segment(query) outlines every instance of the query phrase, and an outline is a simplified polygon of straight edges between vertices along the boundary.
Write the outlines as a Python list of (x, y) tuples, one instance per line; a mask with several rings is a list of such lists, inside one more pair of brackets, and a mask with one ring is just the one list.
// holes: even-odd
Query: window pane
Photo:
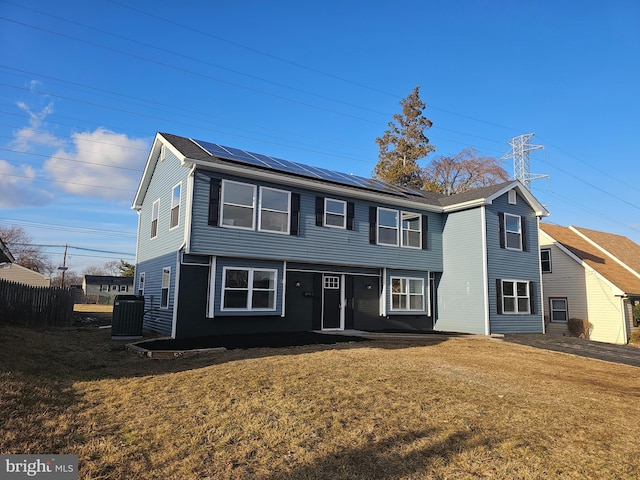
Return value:
[(409, 292), (413, 294), (417, 293), (422, 294), (423, 286), (423, 282), (420, 280), (409, 280)]
[(261, 188), (261, 207), (266, 209), (277, 210), (284, 212), (287, 212), (289, 208), (289, 197), (287, 192), (277, 191), (265, 188)]
[(327, 199), (325, 206), (325, 211), (328, 213), (338, 214), (344, 216), (345, 214), (345, 209), (346, 205), (344, 202)]
[(393, 294), (392, 297), (392, 309), (406, 309), (406, 296), (401, 294)]
[(404, 279), (394, 278), (393, 277), (391, 284), (393, 293), (405, 292), (406, 288), (405, 281)]
[(397, 245), (397, 230), (388, 228), (379, 228), (378, 231), (379, 234), (378, 243), (383, 244), (388, 244)]
[(177, 226), (179, 222), (179, 205), (171, 209), (170, 220), (170, 226), (171, 228)]
[(172, 195), (172, 207), (174, 207), (180, 204), (181, 189), (181, 185), (178, 185), (173, 188)]
[(287, 232), (289, 224), (289, 218), (287, 213), (276, 212), (268, 211), (263, 210), (261, 214), (261, 222), (260, 229), (264, 230), (282, 232)]
[(402, 217), (403, 219), (402, 226), (403, 224), (403, 229), (407, 229), (416, 231), (420, 231), (420, 216), (416, 214), (403, 213)]
[(504, 298), (504, 311), (507, 312), (515, 312), (515, 299), (513, 298)]
[(420, 247), (421, 240), (421, 236), (420, 232), (411, 231), (403, 230), (403, 245), (407, 246), (416, 247)]
[(244, 207), (225, 205), (223, 212), (223, 225), (236, 226), (249, 228), (253, 228), (253, 209)]
[(243, 309), (247, 308), (248, 290), (226, 290), (224, 294), (224, 301), (223, 308), (241, 308)]
[(503, 295), (508, 296), (513, 296), (514, 294), (514, 287), (513, 282), (503, 282), (502, 285)]
[(554, 310), (566, 310), (566, 301), (563, 299), (552, 299), (551, 302), (551, 308)]
[(253, 282), (253, 288), (268, 289), (274, 290), (275, 286), (275, 276), (273, 272), (261, 271), (254, 271)]
[(523, 313), (528, 312), (529, 310), (529, 299), (527, 298), (519, 298), (518, 301), (518, 312)]
[(422, 310), (423, 308), (423, 299), (422, 295), (411, 295), (410, 298), (410, 309), (415, 310)]
[(509, 215), (505, 215), (505, 218), (506, 230), (514, 232), (519, 232), (520, 230), (520, 217), (516, 216)]
[(378, 217), (379, 225), (388, 227), (397, 228), (397, 220), (398, 212), (396, 211), (387, 210), (379, 209), (378, 212)]
[(253, 206), (253, 198), (254, 190), (253, 186), (247, 185), (241, 185), (233, 183), (229, 183), (225, 182), (224, 187), (224, 203), (231, 203), (239, 205)]
[(248, 288), (248, 270), (226, 270), (226, 278), (225, 284), (226, 288)]
[(517, 285), (517, 295), (519, 296), (523, 296), (527, 297), (528, 295), (528, 284), (525, 282), (518, 282)]
[(507, 246), (508, 248), (512, 248), (517, 249), (521, 248), (520, 241), (520, 235), (519, 233), (515, 233), (507, 232), (506, 234)]
[(257, 309), (273, 309), (275, 306), (275, 293), (272, 291), (253, 291), (252, 298), (252, 308)]
[(344, 227), (345, 225), (345, 218), (343, 215), (339, 215), (330, 213), (325, 214), (325, 224), (328, 225), (333, 226)]

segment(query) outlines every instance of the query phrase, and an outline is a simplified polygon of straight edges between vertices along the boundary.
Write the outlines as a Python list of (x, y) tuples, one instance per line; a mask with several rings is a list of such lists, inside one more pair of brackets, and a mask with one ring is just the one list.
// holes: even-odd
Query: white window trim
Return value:
[(145, 272), (141, 272), (138, 277), (138, 285), (137, 294), (140, 295), (144, 296), (145, 282)]
[[(159, 233), (159, 226), (160, 206), (160, 199), (155, 200), (152, 205), (151, 220), (151, 239), (157, 238)], [(155, 236), (153, 230), (153, 224), (155, 220), (156, 224), (155, 231)], [(154, 210), (156, 210), (156, 204), (157, 206), (157, 210), (155, 213), (155, 219), (154, 216)]]
[[(541, 255), (540, 262), (541, 273), (552, 273), (552, 269), (551, 248), (541, 248), (540, 251)], [(542, 252), (548, 252), (549, 260), (548, 258), (549, 269), (548, 271), (544, 270), (543, 267)]]
[[(276, 269), (244, 267), (224, 266), (222, 273), (222, 286), (220, 296), (220, 312), (272, 312), (277, 310), (278, 271)], [(247, 300), (247, 308), (224, 308), (224, 297), (226, 289), (226, 274), (227, 270), (244, 270), (248, 271)], [(274, 274), (274, 283), (273, 296), (274, 294), (273, 308), (253, 308), (251, 304), (252, 300), (254, 273), (258, 271), (265, 272), (270, 272)], [(258, 289), (258, 291), (268, 291), (263, 289)]]
[[(171, 198), (170, 219), (170, 230), (177, 228), (180, 224), (180, 210), (181, 206), (182, 186), (182, 182), (180, 182), (173, 186), (171, 193)], [(179, 208), (178, 209), (177, 221), (175, 225), (171, 225), (171, 222), (173, 218), (173, 212), (175, 207)], [(179, 187), (180, 189), (180, 194), (177, 200), (177, 204), (174, 204), (175, 195), (174, 194), (175, 190)]]
[[(160, 307), (162, 309), (168, 309), (170, 302), (170, 294), (171, 272), (171, 267), (163, 267), (162, 272), (161, 284)], [(163, 297), (162, 292), (165, 289), (164, 284), (164, 280), (165, 272), (169, 273), (168, 274), (168, 284), (166, 288), (167, 290), (167, 301), (166, 305), (162, 305), (162, 301)]]
[[(549, 297), (549, 313), (550, 311), (549, 320), (553, 323), (557, 323), (564, 324), (568, 323), (569, 316), (568, 313), (568, 301), (567, 297)], [(562, 311), (566, 312), (566, 320), (554, 320), (553, 315), (554, 311)], [(564, 301), (565, 309), (553, 309), (553, 300), (559, 300)]]
[[(324, 198), (324, 207), (323, 226), (331, 228), (346, 229), (347, 223), (347, 201), (330, 198)], [(343, 208), (343, 211), (342, 215), (343, 219), (343, 223), (341, 226), (329, 224), (327, 222), (327, 214), (336, 215), (340, 215), (333, 212), (327, 212), (327, 202), (333, 202), (342, 204)]]
[[(530, 281), (525, 280), (505, 279), (501, 279), (501, 294), (502, 310), (502, 314), (513, 315), (527, 315), (531, 314), (531, 296)], [(507, 311), (505, 308), (505, 299), (504, 286), (505, 282), (514, 283), (514, 295), (507, 298), (514, 298), (514, 306), (516, 309), (516, 311)], [(527, 288), (527, 297), (517, 296), (517, 283), (522, 283), (526, 284)], [(527, 298), (527, 310), (524, 312), (517, 311), (518, 305), (518, 299)]]
[[(390, 277), (389, 290), (390, 290), (389, 307), (389, 312), (424, 312), (426, 299), (425, 288), (425, 278), (392, 276)], [(407, 291), (401, 294), (406, 297), (406, 302), (407, 308), (394, 308), (393, 303), (393, 296), (400, 294), (395, 294), (392, 290), (392, 285), (394, 280), (407, 280)], [(411, 294), (409, 291), (409, 282), (412, 280), (421, 282), (421, 296), (422, 300), (420, 309), (414, 309), (410, 308), (411, 303), (410, 300), (412, 295), (416, 296), (416, 294)]]
[[(400, 236), (401, 246), (404, 248), (422, 249), (422, 215), (415, 212), (403, 211), (400, 214)], [(410, 214), (408, 215), (416, 216), (418, 219), (419, 230), (416, 231), (419, 233), (419, 246), (407, 245), (404, 244), (404, 231), (414, 231), (416, 230), (404, 229), (402, 218), (405, 214)]]
[[(515, 215), (507, 213), (504, 213), (504, 236), (505, 234), (504, 242), (505, 248), (509, 250), (522, 251), (522, 219), (519, 215)], [(517, 233), (519, 241), (519, 248), (508, 246), (508, 233)], [(507, 217), (512, 217), (518, 219), (518, 230), (517, 232), (507, 229)]]
[[(221, 202), (220, 223), (222, 227), (227, 228), (247, 230), (255, 230), (256, 226), (256, 199), (257, 187), (256, 185), (228, 180), (222, 180)], [(239, 206), (245, 208), (250, 208), (246, 205), (234, 204), (225, 202), (225, 195), (226, 187), (231, 184), (240, 185), (246, 187), (251, 187), (253, 191), (252, 196), (252, 203), (251, 207), (252, 211), (252, 226), (250, 227), (238, 226), (225, 224), (224, 209), (225, 205)]]
[[(260, 198), (258, 212), (258, 230), (264, 232), (288, 235), (290, 234), (291, 212), (291, 192), (285, 190), (268, 187), (260, 186)], [(264, 190), (268, 190), (287, 194), (287, 209), (286, 213), (287, 215), (286, 230), (282, 231), (266, 229), (262, 228), (261, 224), (262, 222), (262, 216), (263, 210), (266, 211), (280, 213), (285, 213), (284, 211), (265, 208), (262, 207), (262, 193)]]
[[(400, 238), (401, 234), (399, 226), (400, 218), (400, 211), (383, 207), (378, 207), (377, 209), (376, 228), (377, 226), (376, 236), (376, 240), (378, 245), (391, 246), (399, 246)], [(386, 211), (395, 213), (396, 217), (396, 223), (395, 227), (396, 233), (396, 243), (384, 243), (380, 242), (380, 229), (382, 228), (390, 230), (393, 227), (383, 226), (380, 225), (380, 211)]]

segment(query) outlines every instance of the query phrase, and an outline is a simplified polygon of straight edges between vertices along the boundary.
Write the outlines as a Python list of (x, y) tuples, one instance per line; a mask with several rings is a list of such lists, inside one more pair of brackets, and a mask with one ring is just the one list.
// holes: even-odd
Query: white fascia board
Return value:
[(350, 188), (300, 177), (291, 177), (274, 172), (253, 169), (242, 166), (238, 166), (225, 163), (219, 163), (213, 164), (207, 161), (201, 161), (190, 159), (186, 159), (204, 170), (215, 171), (241, 176), (243, 177), (269, 181), (280, 184), (322, 192), (339, 196), (343, 196), (368, 200), (375, 202), (432, 212), (439, 213), (443, 211), (442, 207), (404, 199), (384, 196), (383, 198), (379, 193)]
[(615, 285), (601, 274), (591, 267), (570, 251), (563, 245), (555, 240), (552, 236), (545, 232), (542, 232), (546, 237), (550, 239), (554, 246), (555, 246), (579, 264), (586, 270), (588, 271), (611, 287), (612, 290), (616, 296), (623, 296), (627, 294), (625, 292)]
[(572, 226), (567, 227), (573, 232), (578, 235), (589, 243), (596, 248), (605, 254), (621, 266), (640, 279), (640, 273), (637, 272), (632, 268), (623, 262), (618, 258), (610, 252), (602, 247), (597, 243), (581, 232)]

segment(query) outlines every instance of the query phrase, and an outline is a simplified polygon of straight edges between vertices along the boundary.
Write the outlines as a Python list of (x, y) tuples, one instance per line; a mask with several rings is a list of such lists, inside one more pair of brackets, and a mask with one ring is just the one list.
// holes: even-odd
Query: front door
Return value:
[(323, 275), (323, 299), (322, 322), (322, 329), (344, 329), (342, 292), (343, 276), (339, 275)]

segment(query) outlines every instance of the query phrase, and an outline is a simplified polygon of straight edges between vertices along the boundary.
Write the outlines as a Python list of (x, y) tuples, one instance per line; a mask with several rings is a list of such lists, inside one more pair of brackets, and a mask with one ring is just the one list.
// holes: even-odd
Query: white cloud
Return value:
[(11, 144), (16, 150), (23, 152), (29, 152), (33, 150), (34, 144), (58, 148), (64, 146), (65, 142), (54, 135), (47, 132), (38, 130), (42, 125), (44, 121), (54, 110), (52, 101), (36, 113), (27, 105), (23, 102), (18, 102), (17, 106), (29, 115), (29, 127), (25, 127), (21, 129), (14, 134), (14, 139)]
[(4, 160), (0, 160), (0, 193), (0, 206), (5, 208), (16, 207), (44, 205), (52, 201), (53, 195), (46, 191), (38, 188), (33, 185), (35, 174), (34, 170), (28, 166), (14, 167)]
[(60, 187), (69, 193), (106, 199), (130, 201), (135, 193), (148, 153), (149, 143), (144, 139), (135, 139), (103, 128), (99, 128), (92, 132), (77, 133), (72, 135), (73, 151), (59, 149), (45, 162), (44, 169), (61, 182)]

